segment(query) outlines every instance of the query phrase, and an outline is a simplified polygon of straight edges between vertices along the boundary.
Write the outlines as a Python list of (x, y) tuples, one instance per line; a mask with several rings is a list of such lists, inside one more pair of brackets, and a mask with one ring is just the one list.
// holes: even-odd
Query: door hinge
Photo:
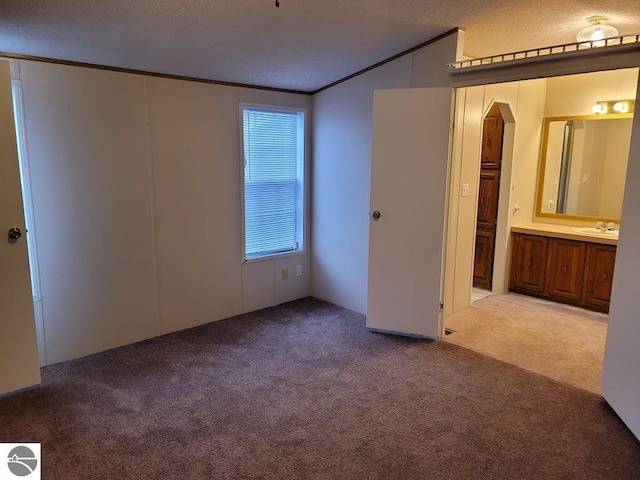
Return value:
[(443, 306), (444, 308), (443, 302), (440, 302), (439, 305), (439, 311), (442, 312), (443, 310)]

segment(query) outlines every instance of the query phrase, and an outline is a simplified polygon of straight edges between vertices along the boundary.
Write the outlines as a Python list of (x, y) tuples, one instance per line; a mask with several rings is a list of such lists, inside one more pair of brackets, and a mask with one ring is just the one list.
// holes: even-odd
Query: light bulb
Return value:
[(597, 114), (601, 112), (603, 108), (601, 104), (595, 104), (592, 108), (593, 113)]
[(616, 102), (613, 106), (614, 113), (615, 112), (622, 113), (626, 112), (629, 108), (629, 104), (628, 106), (626, 102)]
[(618, 30), (614, 27), (608, 24), (609, 18), (602, 16), (593, 16), (587, 19), (590, 25), (579, 32), (578, 33), (576, 38), (579, 43), (588, 42), (591, 44), (586, 47), (599, 47), (607, 45), (606, 39), (618, 36)]
[(601, 40), (604, 38), (604, 34), (603, 30), (599, 27), (591, 33), (590, 38), (591, 41), (596, 41)]

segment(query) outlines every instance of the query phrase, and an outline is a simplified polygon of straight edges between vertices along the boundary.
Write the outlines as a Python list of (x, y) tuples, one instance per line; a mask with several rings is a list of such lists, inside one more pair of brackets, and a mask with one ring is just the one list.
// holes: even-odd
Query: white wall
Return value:
[(605, 218), (619, 218), (622, 207), (624, 190), (619, 186), (625, 184), (628, 161), (628, 142), (631, 136), (633, 122), (632, 118), (623, 120), (611, 121), (606, 122), (607, 133), (605, 135), (606, 140), (604, 160), (601, 165), (601, 178), (599, 192), (599, 207), (598, 216)]
[[(19, 62), (24, 94), (27, 137), (38, 239), (47, 363), (59, 362), (309, 295), (308, 254), (242, 266), (241, 246), (239, 101), (310, 108), (308, 97), (23, 61)], [(281, 263), (305, 265), (302, 278), (290, 273), (288, 281), (275, 280)]]
[[(620, 234), (617, 250), (611, 305), (609, 314), (601, 393), (636, 436), (640, 439), (640, 352), (640, 322), (638, 318), (638, 303), (640, 260), (638, 248), (640, 244), (640, 188), (625, 188)], [(636, 115), (634, 119), (633, 130), (627, 176), (627, 185), (638, 185), (640, 181), (640, 115)]]
[(635, 98), (635, 90), (638, 79), (638, 68), (622, 69), (581, 74), (547, 78), (547, 92), (544, 116), (549, 117), (584, 115), (591, 115), (593, 105), (598, 101)]
[(315, 95), (313, 99), (313, 204), (312, 226), (312, 295), (362, 313), (366, 313), (367, 292), (371, 147), (373, 91), (377, 89), (447, 86), (450, 82), (445, 64), (454, 61), (460, 53), (458, 40), (463, 34), (459, 32), (396, 60)]

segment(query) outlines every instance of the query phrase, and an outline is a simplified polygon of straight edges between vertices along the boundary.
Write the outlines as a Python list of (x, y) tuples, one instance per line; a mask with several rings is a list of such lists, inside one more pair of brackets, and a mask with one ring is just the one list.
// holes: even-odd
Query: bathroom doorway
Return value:
[[(445, 326), (454, 333), (446, 336), (447, 340), (518, 365), (531, 369), (526, 363), (520, 363), (514, 355), (519, 353), (524, 360), (540, 358), (545, 350), (557, 351), (576, 364), (566, 369), (559, 368), (556, 376), (544, 371), (536, 372), (598, 392), (608, 315), (533, 297), (509, 293), (512, 248), (511, 231), (518, 228), (528, 228), (533, 224), (545, 224), (559, 229), (565, 224), (575, 229), (593, 227), (592, 219), (556, 216), (540, 207), (539, 168), (542, 148), (544, 144), (543, 131), (544, 119), (550, 117), (593, 114), (590, 108), (605, 96), (617, 99), (635, 98), (638, 72), (637, 68), (469, 87), (458, 93), (456, 124), (464, 123), (464, 132), (454, 142), (451, 183), (462, 187), (451, 187), (448, 239), (453, 231), (456, 241), (447, 243), (445, 286)], [(477, 289), (477, 256), (487, 257), (478, 246), (477, 236), (480, 205), (481, 153), (483, 142), (483, 122), (494, 104), (500, 104), (505, 109), (512, 107), (513, 124), (506, 121), (496, 227), (496, 246), (493, 260), (492, 297), (486, 297)], [(557, 357), (547, 363), (551, 369), (563, 366)], [(469, 183), (470, 196), (464, 197), (465, 183)], [(552, 317), (553, 322), (543, 321), (536, 325), (534, 321)], [(510, 333), (502, 328), (515, 325), (515, 330)], [(529, 317), (529, 323), (517, 324), (525, 317)], [(501, 359), (506, 347), (514, 347)], [(513, 128), (513, 136), (506, 135), (509, 127)], [(511, 153), (511, 165), (505, 162)], [(577, 378), (583, 384), (572, 383)], [(616, 188), (619, 194), (624, 186)], [(582, 338), (574, 336), (581, 331)]]

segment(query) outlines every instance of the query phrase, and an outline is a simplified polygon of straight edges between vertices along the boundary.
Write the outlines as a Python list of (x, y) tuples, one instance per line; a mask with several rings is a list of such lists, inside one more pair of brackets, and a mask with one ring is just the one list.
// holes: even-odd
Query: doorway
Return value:
[[(470, 342), (461, 345), (474, 349), (473, 344), (483, 343), (490, 349), (498, 350), (510, 343), (523, 357), (539, 355), (527, 350), (527, 343), (533, 338), (543, 350), (562, 340), (564, 326), (570, 338), (572, 332), (581, 331), (590, 324), (594, 331), (583, 336), (590, 339), (581, 346), (581, 340), (573, 338), (576, 347), (557, 349), (576, 352), (572, 361), (577, 361), (572, 376), (581, 371), (581, 367), (592, 363), (597, 371), (598, 382), (589, 381), (589, 390), (597, 391), (602, 368), (602, 360), (606, 336), (607, 316), (578, 308), (509, 293), (509, 288), (512, 228), (544, 223), (559, 227), (565, 224), (575, 227), (595, 226), (591, 218), (571, 218), (544, 214), (536, 200), (539, 193), (538, 171), (541, 152), (544, 143), (543, 132), (544, 119), (550, 117), (587, 115), (601, 95), (619, 98), (634, 96), (637, 83), (637, 68), (564, 77), (554, 77), (464, 88), (458, 95), (456, 123), (464, 123), (464, 132), (454, 144), (451, 182), (471, 183), (471, 200), (478, 198), (477, 203), (454, 197), (461, 190), (451, 187), (448, 234), (455, 233), (447, 242), (445, 286), (445, 326), (456, 333), (447, 336), (447, 340), (457, 343), (463, 337), (458, 329), (469, 327), (471, 331), (464, 334)], [(486, 119), (497, 102), (507, 107), (513, 105), (513, 123), (505, 122), (504, 140), (496, 225), (496, 246), (492, 260), (478, 237), (482, 217), (483, 197), (481, 182), (483, 178), (482, 151), (486, 141)], [(479, 300), (472, 306), (473, 288), (478, 286), (478, 264), (481, 260), (493, 267), (491, 288), (496, 296)], [(542, 322), (534, 328), (531, 324), (516, 326), (518, 333), (515, 337), (497, 333), (490, 337), (488, 332), (497, 325), (507, 325), (531, 312), (533, 321), (551, 316), (555, 322)], [(588, 89), (588, 75), (595, 75), (593, 92)], [(580, 84), (580, 88), (570, 86), (571, 77)], [(475, 316), (481, 320), (472, 326), (469, 318)], [(580, 348), (590, 352), (580, 360)], [(472, 175), (477, 175), (476, 196)], [(511, 164), (505, 161), (511, 147)], [(468, 316), (461, 321), (456, 312)], [(513, 128), (513, 137), (507, 134), (508, 128)], [(475, 313), (463, 311), (475, 306)], [(592, 178), (581, 173), (579, 179)], [(519, 365), (515, 360), (499, 358)], [(488, 351), (478, 348), (480, 352), (491, 355)], [(471, 235), (469, 224), (476, 229)], [(616, 77), (609, 83), (607, 77)], [(494, 281), (501, 276), (501, 283)], [(635, 72), (629, 79), (629, 71)], [(624, 190), (624, 184), (617, 191)]]

